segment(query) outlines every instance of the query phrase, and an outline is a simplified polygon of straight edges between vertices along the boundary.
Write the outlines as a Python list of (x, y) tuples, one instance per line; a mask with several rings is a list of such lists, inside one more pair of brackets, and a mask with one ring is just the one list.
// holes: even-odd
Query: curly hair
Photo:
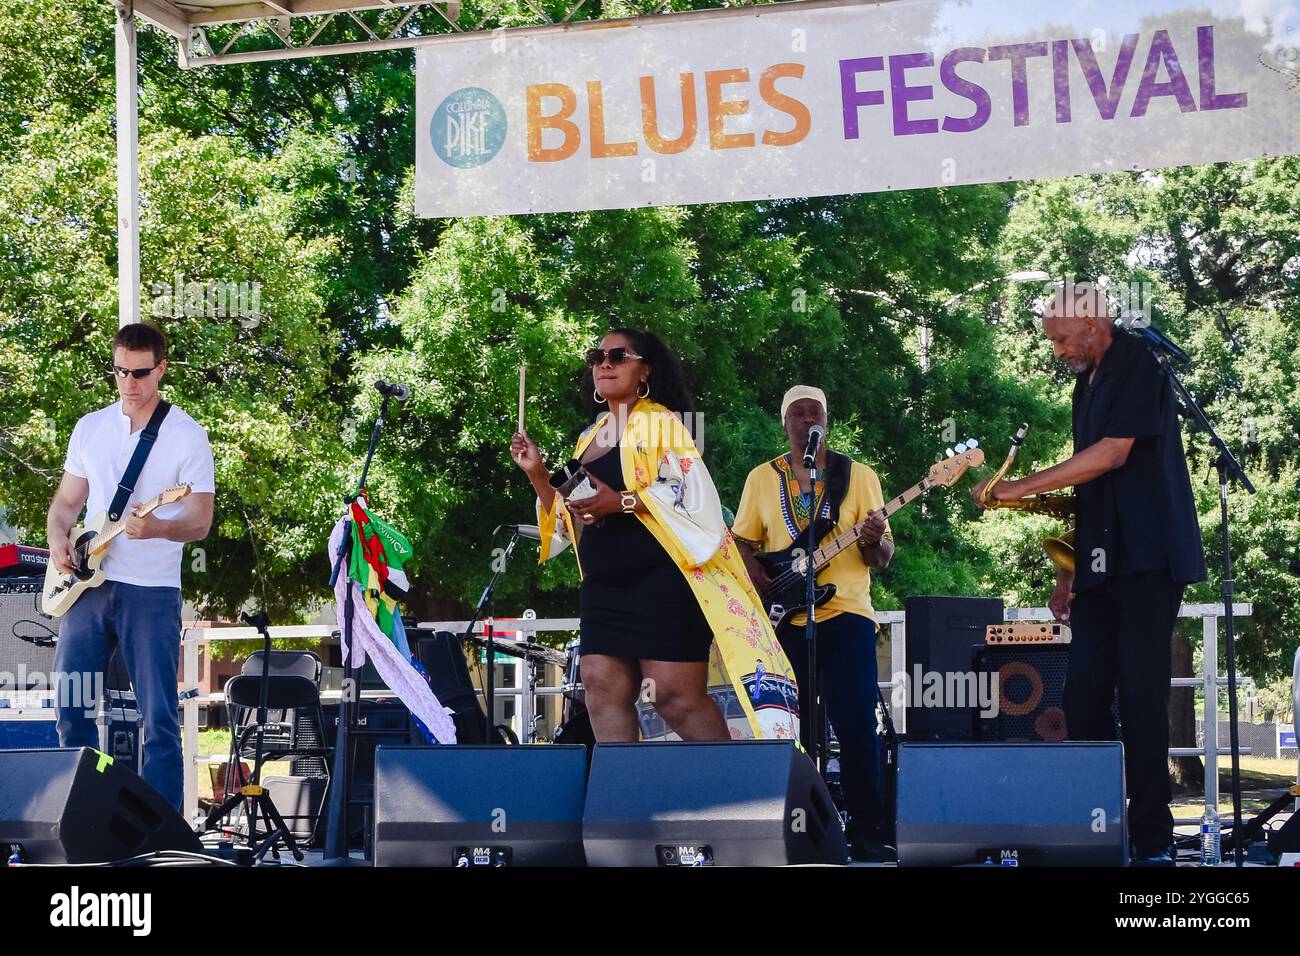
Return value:
[[(626, 337), (632, 344), (634, 349), (653, 370), (648, 380), (649, 399), (662, 405), (681, 417), (693, 412), (694, 404), (684, 370), (675, 353), (657, 336), (651, 332), (621, 327), (610, 328), (606, 335), (616, 334)], [(592, 369), (588, 367), (584, 376), (590, 410), (593, 418), (607, 407), (594, 401), (595, 386)]]

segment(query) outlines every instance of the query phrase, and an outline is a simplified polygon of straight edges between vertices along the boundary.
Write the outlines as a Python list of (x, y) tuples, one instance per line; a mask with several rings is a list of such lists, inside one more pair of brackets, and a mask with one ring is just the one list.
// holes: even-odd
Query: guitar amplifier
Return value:
[[(357, 726), (352, 735), (353, 747), (351, 765), (351, 802), (346, 815), (350, 846), (359, 847), (370, 835), (371, 810), (374, 800), (375, 757), (377, 748), (422, 745), (423, 740), (406, 705), (396, 698), (362, 698), (358, 703)], [(340, 703), (336, 700), (322, 702), (324, 740), (331, 745), (335, 742), (340, 716)], [(328, 804), (320, 810), (323, 817), (328, 820)]]
[[(1058, 742), (1067, 739), (1068, 729), (1063, 706), (1063, 693), (1068, 670), (1070, 643), (1030, 641), (1026, 643), (993, 644), (975, 649), (972, 666), (978, 673), (997, 674), (998, 705), (996, 714), (978, 719), (978, 739), (986, 741), (1031, 742)], [(1118, 735), (1119, 729), (1118, 697), (1111, 711)]]
[(44, 614), (39, 607), (44, 579), (36, 577), (0, 578), (0, 693), (16, 693), (51, 689), (58, 630), (57, 620)]
[[(0, 695), (0, 751), (58, 748), (57, 712), (52, 691), (42, 690)], [(99, 736), (98, 749), (138, 773), (142, 771), (142, 720), (135, 698), (128, 692), (108, 691), (100, 703), (95, 719)]]
[(1057, 622), (1012, 622), (1004, 624), (985, 626), (985, 644), (990, 645), (1033, 644), (1069, 644), (1072, 639), (1072, 633), (1068, 624)]

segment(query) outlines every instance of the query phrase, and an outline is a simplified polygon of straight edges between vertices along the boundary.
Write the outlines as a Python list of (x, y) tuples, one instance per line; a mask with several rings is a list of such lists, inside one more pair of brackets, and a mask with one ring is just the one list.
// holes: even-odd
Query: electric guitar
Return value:
[[(763, 602), (774, 630), (792, 615), (804, 612), (808, 606), (806, 576), (808, 564), (805, 533), (784, 550), (757, 555), (757, 558), (769, 575), (769, 582), (762, 592)], [(985, 458), (975, 439), (969, 440), (947, 451), (948, 456), (931, 467), (925, 478), (888, 502), (877, 512), (887, 518), (934, 487), (954, 485), (968, 469), (982, 465)], [(869, 519), (863, 520), (813, 551), (812, 560), (814, 577), (838, 554), (857, 543), (859, 534)], [(836, 594), (835, 584), (815, 584), (813, 607), (819, 607)], [(831, 531), (833, 525), (830, 518), (816, 518), (814, 533), (818, 542)]]
[[(59, 571), (51, 559), (45, 575), (42, 599), (42, 608), (45, 614), (55, 617), (63, 616), (85, 590), (99, 586), (105, 579), (105, 573), (99, 569), (111, 543), (126, 528), (127, 514), (115, 522), (109, 522), (106, 510), (102, 511), (93, 518), (71, 531), (69, 540), (73, 550), (74, 571), (70, 575)], [(133, 509), (135, 515), (144, 516), (164, 505), (176, 502), (192, 493), (189, 483), (171, 487)]]

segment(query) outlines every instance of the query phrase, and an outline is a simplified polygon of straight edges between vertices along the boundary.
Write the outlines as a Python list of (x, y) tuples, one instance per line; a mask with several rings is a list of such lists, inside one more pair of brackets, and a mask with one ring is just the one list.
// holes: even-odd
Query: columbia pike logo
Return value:
[(151, 893), (82, 893), (75, 884), (68, 893), (56, 893), (51, 898), (50, 924), (54, 927), (69, 928), (96, 927), (131, 928), (134, 936), (149, 936), (151, 931)]
[(497, 97), (487, 90), (476, 87), (466, 87), (449, 94), (435, 110), (430, 130), (431, 141), (437, 155), (447, 164), (457, 168), (470, 169), (487, 163), (498, 153), (505, 141), (508, 124), (506, 112)]

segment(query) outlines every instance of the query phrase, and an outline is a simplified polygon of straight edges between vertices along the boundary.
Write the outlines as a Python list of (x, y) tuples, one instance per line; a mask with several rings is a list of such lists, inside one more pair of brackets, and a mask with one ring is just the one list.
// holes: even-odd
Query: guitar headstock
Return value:
[(187, 496), (191, 493), (191, 485), (187, 483), (173, 486), (166, 489), (157, 496), (157, 502), (158, 506), (173, 503)]
[(949, 488), (956, 483), (968, 469), (981, 466), (984, 462), (984, 453), (978, 446), (978, 441), (972, 438), (946, 450), (946, 458), (933, 465), (928, 474), (929, 481)]

